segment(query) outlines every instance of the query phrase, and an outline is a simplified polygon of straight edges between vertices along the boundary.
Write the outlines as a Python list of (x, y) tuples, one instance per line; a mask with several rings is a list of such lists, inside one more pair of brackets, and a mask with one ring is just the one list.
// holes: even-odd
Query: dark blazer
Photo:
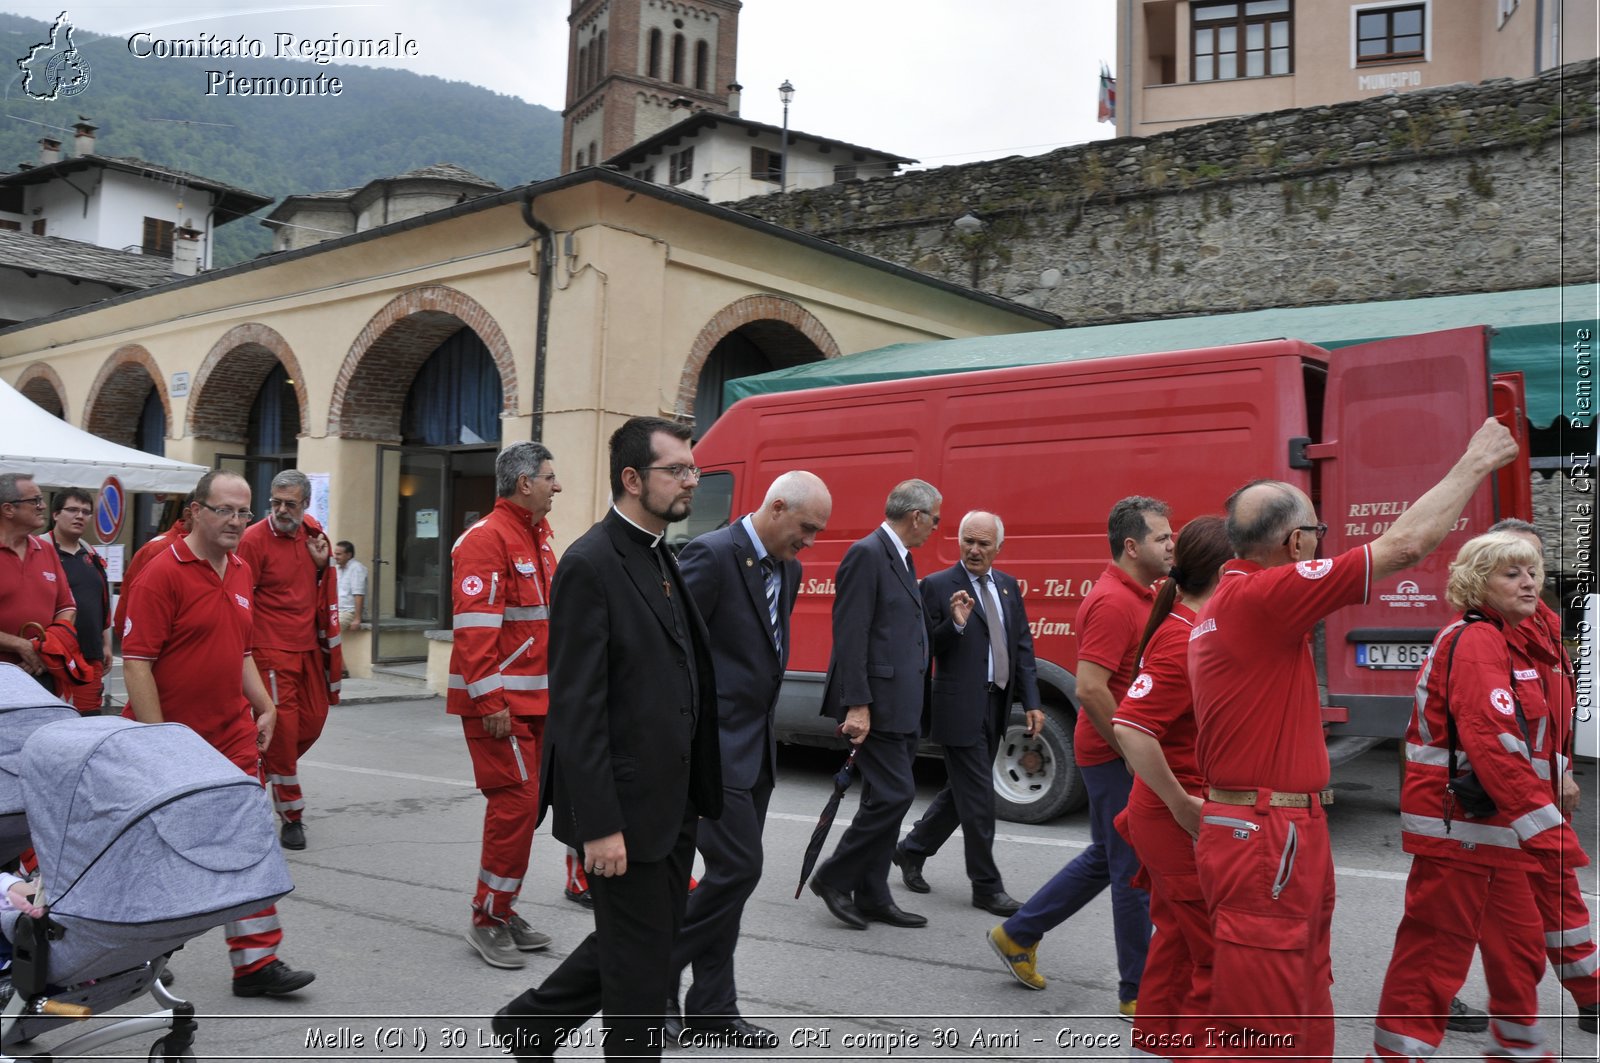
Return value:
[[(957, 632), (949, 604), (951, 596), (959, 588), (977, 597), (965, 565), (960, 563), (924, 578), (921, 589), (934, 654), (929, 737), (944, 746), (978, 745), (984, 741), (983, 714), (988, 703), (987, 695), (989, 634), (986, 616), (974, 608), (963, 632)], [(1008, 691), (1011, 703), (1020, 701), (1025, 709), (1041, 707), (1031, 633), (1016, 579), (996, 569), (989, 570), (1001, 597), (1011, 670)], [(998, 720), (994, 732), (1000, 733), (1006, 721)]]
[[(720, 816), (722, 797), (716, 730), (715, 676), (706, 628), (674, 565), (671, 588), (694, 634), (689, 647), (677, 636), (660, 569), (650, 549), (630, 536), (639, 534), (613, 510), (570, 546), (562, 557), (552, 588), (549, 668), (551, 699), (540, 778), (540, 817), (553, 806), (552, 834), (574, 848), (621, 830), (630, 861), (662, 860), (672, 849), (686, 815)], [(691, 696), (688, 668), (696, 669), (695, 696)]]
[(843, 722), (848, 706), (869, 704), (873, 730), (905, 734), (921, 730), (928, 665), (928, 642), (921, 595), (890, 538), (881, 527), (848, 548), (835, 574), (836, 594), (832, 610), (833, 646), (821, 712)]
[(797, 561), (781, 562), (778, 615), (783, 647), (781, 658), (770, 635), (765, 584), (760, 561), (741, 520), (705, 534), (686, 544), (679, 556), (682, 574), (710, 632), (710, 648), (717, 680), (717, 718), (724, 786), (742, 789), (754, 787), (764, 760), (773, 779), (776, 774), (773, 716), (790, 646), (790, 617), (799, 587), (801, 564)]

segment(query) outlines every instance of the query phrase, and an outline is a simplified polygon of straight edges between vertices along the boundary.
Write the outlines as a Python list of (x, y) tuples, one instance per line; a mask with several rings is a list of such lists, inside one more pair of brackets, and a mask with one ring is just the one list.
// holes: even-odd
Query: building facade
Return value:
[(1383, 94), (1501, 78), (1525, 78), (1596, 55), (1597, 0), (1131, 0), (1119, 6), (1117, 136), (1143, 136), (1220, 119), (1363, 99)]

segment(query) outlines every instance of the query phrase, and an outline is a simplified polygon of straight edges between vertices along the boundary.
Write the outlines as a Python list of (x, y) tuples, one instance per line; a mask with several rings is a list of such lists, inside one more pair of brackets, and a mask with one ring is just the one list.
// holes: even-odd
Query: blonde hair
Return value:
[(1468, 541), (1450, 564), (1446, 590), (1446, 599), (1452, 607), (1459, 609), (1473, 608), (1483, 604), (1489, 578), (1498, 568), (1513, 564), (1533, 567), (1542, 581), (1542, 563), (1540, 552), (1519, 533), (1503, 531), (1483, 534)]

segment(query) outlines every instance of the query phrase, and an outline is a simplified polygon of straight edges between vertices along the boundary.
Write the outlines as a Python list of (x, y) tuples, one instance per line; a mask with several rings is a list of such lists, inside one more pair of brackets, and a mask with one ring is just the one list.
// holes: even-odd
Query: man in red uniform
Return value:
[(43, 629), (57, 619), (70, 625), (76, 618), (76, 608), (65, 573), (54, 548), (36, 534), (45, 527), (45, 500), (42, 492), (28, 475), (15, 473), (0, 475), (0, 577), (0, 661), (19, 665), (48, 687), (52, 685), (43, 660), (32, 641), (33, 633), (43, 634)]
[(538, 772), (545, 719), (548, 709), (549, 595), (556, 564), (547, 517), (560, 484), (553, 470), (551, 452), (538, 442), (514, 442), (496, 457), (497, 502), (489, 515), (465, 530), (452, 549), (453, 640), (446, 711), (461, 718), (477, 785), (486, 798), (481, 855), (467, 941), (491, 967), (520, 968), (526, 964), (522, 953), (547, 948), (552, 938), (532, 928), (513, 908), (528, 866), (533, 833), (538, 817)]
[(1113, 928), (1119, 969), (1118, 1008), (1123, 1018), (1133, 1019), (1150, 936), (1148, 892), (1131, 884), (1140, 864), (1131, 846), (1112, 824), (1126, 806), (1133, 782), (1112, 730), (1112, 719), (1136, 672), (1138, 645), (1154, 599), (1151, 585), (1171, 569), (1174, 547), (1167, 504), (1141, 495), (1118, 500), (1108, 516), (1108, 537), (1112, 558), (1077, 613), (1079, 629), (1077, 691), (1081, 707), (1074, 731), (1075, 758), (1089, 795), (1091, 839), (1089, 847), (1054, 876), (1019, 911), (990, 933), (990, 942), (1021, 983), (1040, 990), (1046, 984), (1034, 967), (1034, 952), (1043, 935), (1079, 910), (1109, 885), (1112, 891)]
[(74, 599), (77, 604), (76, 625), (79, 648), (88, 667), (87, 680), (62, 693), (82, 715), (99, 715), (104, 695), (103, 679), (110, 652), (108, 633), (110, 599), (105, 560), (83, 538), (94, 512), (94, 497), (80, 488), (69, 488), (56, 495), (51, 536)]
[(283, 821), (281, 836), (284, 848), (298, 851), (306, 847), (303, 819), (305, 803), (298, 775), (298, 761), (322, 733), (330, 704), (338, 701), (339, 672), (331, 670), (319, 641), (319, 627), (331, 626), (337, 639), (336, 571), (329, 568), (331, 544), (307, 511), (310, 500), (310, 481), (303, 472), (289, 468), (271, 480), (268, 515), (245, 532), (239, 543), (239, 554), (254, 575), (255, 619), (252, 650), (256, 665), (279, 713), (265, 761), (275, 809)]
[[(130, 705), (123, 714), (144, 723), (174, 722), (188, 725), (248, 775), (261, 779), (260, 758), (271, 738), (277, 713), (251, 655), (253, 579), (248, 567), (234, 551), (251, 516), (249, 484), (236, 474), (215, 470), (202, 477), (187, 515), (192, 530), (150, 561), (131, 594), (123, 632), (124, 670)], [(234, 973), (232, 986), (235, 996), (281, 996), (298, 991), (315, 980), (312, 972), (294, 970), (275, 956), (283, 935), (274, 905), (225, 927)]]
[(1330, 769), (1322, 730), (1317, 678), (1308, 638), (1317, 622), (1341, 607), (1366, 601), (1374, 583), (1417, 563), (1441, 542), (1485, 476), (1514, 459), (1518, 448), (1509, 433), (1491, 419), (1481, 426), (1449, 474), (1410, 506), (1377, 540), (1329, 560), (1314, 557), (1325, 527), (1304, 491), (1285, 482), (1256, 480), (1228, 499), (1229, 537), (1238, 559), (1225, 566), (1218, 590), (1202, 611), (1189, 645), (1200, 771), (1210, 786), (1195, 856), (1214, 937), (1211, 1046), (1221, 1059), (1290, 1054), (1307, 1059), (1330, 1058), (1334, 1041), (1331, 995), (1330, 929), (1334, 895), (1333, 869), (1324, 806)]

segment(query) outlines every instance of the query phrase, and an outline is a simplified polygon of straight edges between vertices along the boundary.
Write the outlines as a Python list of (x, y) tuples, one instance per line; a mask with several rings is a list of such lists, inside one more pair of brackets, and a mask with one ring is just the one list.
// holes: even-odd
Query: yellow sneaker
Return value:
[(1026, 947), (1017, 944), (1006, 932), (1003, 925), (995, 926), (988, 934), (988, 940), (996, 954), (1005, 962), (1010, 972), (1019, 982), (1030, 989), (1043, 990), (1046, 986), (1046, 980), (1036, 970), (1037, 944)]
[(1119, 1001), (1118, 1008), (1119, 1014), (1122, 1019), (1131, 1023), (1135, 1020), (1136, 1014), (1137, 1000)]

